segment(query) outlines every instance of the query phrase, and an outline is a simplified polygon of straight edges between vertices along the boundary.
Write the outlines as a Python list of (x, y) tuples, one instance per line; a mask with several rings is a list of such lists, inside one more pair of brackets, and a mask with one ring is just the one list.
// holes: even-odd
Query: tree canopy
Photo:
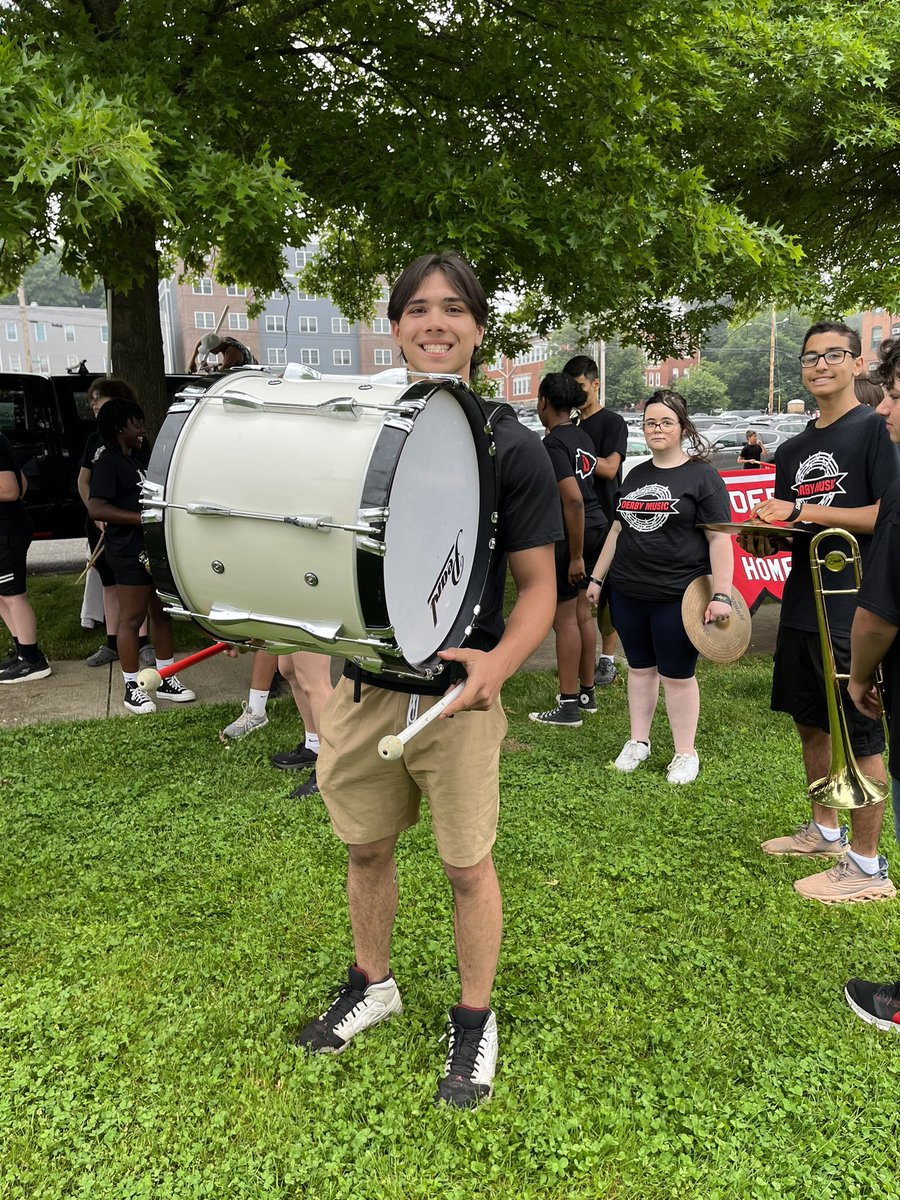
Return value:
[[(110, 352), (147, 386), (148, 373), (163, 373), (156, 298), (158, 272), (182, 258), (189, 272), (202, 271), (211, 252), (217, 277), (269, 294), (284, 286), (283, 247), (317, 236), (322, 249), (303, 280), (309, 291), (327, 292), (350, 318), (367, 314), (380, 272), (390, 276), (418, 252), (451, 246), (470, 256), (489, 291), (523, 295), (521, 309), (499, 322), (499, 341), (511, 348), (524, 327), (544, 332), (570, 318), (596, 338), (620, 331), (660, 353), (684, 346), (722, 316), (750, 311), (771, 298), (896, 297), (898, 284), (859, 256), (860, 240), (849, 220), (837, 222), (845, 194), (826, 185), (832, 169), (849, 185), (854, 156), (866, 148), (881, 163), (852, 196), (856, 207), (893, 195), (895, 48), (873, 4), (837, 0), (803, 8), (792, 0), (663, 0), (657, 6), (626, 0), (602, 12), (590, 0), (441, 0), (424, 8), (410, 0), (333, 0), (329, 3), (235, 0), (46, 0), (0, 7), (0, 165), (8, 186), (0, 212), (0, 287), (13, 286), (34, 256), (60, 242), (63, 268), (87, 285), (99, 274), (113, 291)], [(885, 235), (873, 244), (892, 265), (894, 250)], [(828, 221), (836, 233), (825, 254)]]

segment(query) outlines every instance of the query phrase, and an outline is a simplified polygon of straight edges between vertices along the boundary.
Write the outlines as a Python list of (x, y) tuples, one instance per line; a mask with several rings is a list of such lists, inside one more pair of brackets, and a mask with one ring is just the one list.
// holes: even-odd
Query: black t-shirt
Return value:
[(691, 461), (673, 468), (661, 468), (648, 461), (633, 468), (626, 478), (616, 501), (616, 517), (622, 525), (608, 579), (619, 591), (637, 598), (657, 600), (679, 599), (694, 578), (710, 573), (709, 543), (705, 532), (698, 524), (730, 520), (730, 503), (724, 482), (716, 470), (707, 463)]
[(754, 464), (762, 461), (763, 446), (758, 442), (753, 444), (747, 443), (743, 446), (740, 455), (741, 459), (751, 459), (755, 462), (744, 462), (744, 469), (754, 469)]
[[(105, 500), (117, 507), (130, 512), (140, 513), (140, 491), (145, 475), (145, 471), (134, 455), (126, 455), (120, 451), (107, 448), (95, 459), (90, 486), (90, 497)], [(106, 523), (106, 545), (111, 553), (121, 559), (135, 560), (144, 549), (141, 525), (131, 525)]]
[[(869, 506), (881, 498), (900, 473), (900, 459), (896, 448), (890, 441), (883, 420), (874, 410), (861, 404), (822, 430), (811, 422), (804, 431), (781, 444), (776, 451), (775, 498), (793, 501), (799, 498), (810, 504), (822, 504), (837, 508), (855, 508)], [(818, 626), (809, 557), (810, 541), (822, 527), (798, 523), (793, 541), (790, 574), (783, 591), (781, 623), (784, 627), (815, 632)], [(829, 623), (833, 632), (849, 634), (855, 607), (854, 594), (826, 598)], [(841, 573), (828, 572), (824, 585), (830, 589), (854, 588), (853, 570), (850, 565)], [(841, 538), (828, 538), (819, 543), (819, 555), (824, 556), (831, 547), (847, 552), (847, 543)], [(864, 568), (868, 561), (871, 536), (857, 536)]]
[[(580, 428), (586, 432), (593, 441), (595, 454), (600, 458), (608, 458), (614, 453), (619, 453), (623, 462), (626, 456), (628, 431), (626, 423), (620, 414), (604, 408), (580, 421)], [(622, 463), (613, 478), (607, 479), (594, 474), (594, 482), (595, 493), (607, 519), (607, 523), (611, 523), (615, 514), (615, 497), (622, 484)]]
[[(492, 418), (499, 483), (496, 543), (484, 589), (476, 630), (466, 644), (480, 650), (490, 650), (498, 643), (504, 631), (503, 606), (508, 554), (558, 542), (565, 536), (561, 519), (558, 487), (547, 455), (535, 433), (520, 424), (513, 411)], [(387, 671), (381, 674), (358, 671), (359, 678), (368, 685), (412, 691), (422, 694), (442, 694), (448, 686), (447, 672), (434, 683), (393, 679)], [(356, 676), (356, 668), (349, 664), (344, 672)], [(488, 413), (496, 411), (487, 404)]]
[(0, 501), (0, 531), (6, 535), (17, 534), (29, 534), (33, 532), (33, 523), (22, 498), (23, 476), (14, 448), (8, 438), (0, 432), (0, 472), (13, 472), (18, 482), (20, 495), (18, 499), (7, 501)]
[[(567, 478), (574, 478), (578, 484), (584, 503), (584, 523), (585, 533), (600, 533), (608, 523), (597, 498), (594, 486), (594, 469), (596, 462), (592, 441), (578, 425), (571, 424), (558, 426), (546, 434), (543, 441), (558, 483)], [(561, 496), (558, 501), (564, 530), (563, 510)]]
[[(92, 472), (95, 464), (104, 451), (105, 447), (98, 432), (94, 431), (87, 439), (80, 463), (80, 468)], [(152, 448), (149, 438), (144, 436), (141, 447), (137, 450), (132, 451), (133, 458), (145, 469), (149, 464)]]
[[(900, 627), (900, 479), (883, 495), (858, 598), (858, 606), (873, 613), (892, 625)], [(889, 769), (892, 777), (900, 779), (900, 670), (900, 648), (896, 639), (884, 661), (885, 703), (890, 719)]]

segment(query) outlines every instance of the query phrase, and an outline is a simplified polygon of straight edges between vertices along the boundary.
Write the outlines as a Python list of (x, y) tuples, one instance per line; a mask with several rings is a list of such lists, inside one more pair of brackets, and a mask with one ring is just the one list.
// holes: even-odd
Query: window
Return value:
[(46, 342), (47, 340), (46, 324), (43, 322), (36, 322), (34, 329), (36, 342)]
[(199, 311), (194, 314), (194, 327), (200, 329), (215, 329), (215, 314), (210, 311)]
[[(683, 372), (683, 378), (685, 379), (689, 378), (690, 374), (690, 368), (685, 368)], [(657, 383), (659, 383), (659, 376), (657, 376)]]
[(309, 302), (316, 301), (317, 297), (311, 294), (298, 290), (296, 294), (298, 301)]
[(376, 366), (388, 366), (392, 365), (392, 351), (388, 349), (375, 349), (374, 354), (374, 362)]
[(316, 317), (305, 317), (301, 316), (299, 319), (299, 333), (318, 333), (318, 323)]
[(337, 317), (331, 319), (331, 330), (332, 334), (350, 334), (350, 324), (349, 319), (342, 317)]
[(337, 349), (333, 351), (333, 364), (336, 366), (351, 366), (351, 351), (348, 349)]
[(871, 344), (872, 348), (876, 348), (881, 343), (883, 335), (883, 330), (882, 326), (873, 326), (871, 334)]
[(212, 296), (212, 281), (208, 275), (204, 275), (203, 279), (198, 279), (191, 289), (195, 296)]
[(69, 368), (77, 366), (80, 361), (77, 355), (67, 355), (67, 367)]
[(18, 341), (18, 328), (16, 324), (12, 322), (6, 322), (6, 340), (12, 342)]
[(318, 349), (309, 349), (300, 349), (300, 362), (302, 365), (319, 366), (320, 357)]
[(248, 330), (249, 326), (247, 315), (243, 313), (229, 313), (228, 318), (228, 326), (230, 330), (243, 331)]
[(102, 325), (100, 329), (100, 337), (101, 343), (105, 344), (108, 343), (108, 325)]
[(33, 360), (33, 371), (37, 373), (42, 373), (49, 374), (50, 369), (48, 356), (36, 356)]
[(900, 336), (900, 324), (892, 324), (891, 329), (891, 334), (892, 338)]
[(74, 343), (76, 339), (75, 329), (74, 325), (64, 325), (64, 337), (66, 342)]
[(540, 342), (532, 345), (529, 349), (518, 355), (513, 360), (515, 365), (528, 365), (546, 360), (548, 356), (548, 347), (547, 343)]
[(531, 393), (531, 375), (518, 375), (513, 378), (512, 394), (515, 396), (525, 396)]
[(390, 334), (390, 321), (388, 318), (378, 317), (373, 320), (372, 326), (374, 334)]
[(380, 290), (379, 298), (379, 302), (384, 303), (388, 303), (390, 295), (390, 288), (386, 286), (382, 286)]
[(295, 252), (295, 265), (298, 270), (302, 269), (311, 262), (315, 255), (315, 250), (302, 249)]
[(679, 378), (679, 370), (677, 367), (673, 367), (672, 376), (673, 382)]
[(267, 351), (267, 361), (269, 366), (286, 365), (286, 352), (284, 348), (269, 348)]
[(21, 372), (21, 356), (17, 354), (8, 354), (8, 369), (12, 372)]
[(265, 328), (266, 332), (275, 333), (281, 333), (285, 332), (285, 317), (281, 315), (266, 315), (265, 320)]
[(226, 290), (226, 295), (230, 297), (246, 297), (247, 293), (247, 289), (238, 285), (227, 285)]

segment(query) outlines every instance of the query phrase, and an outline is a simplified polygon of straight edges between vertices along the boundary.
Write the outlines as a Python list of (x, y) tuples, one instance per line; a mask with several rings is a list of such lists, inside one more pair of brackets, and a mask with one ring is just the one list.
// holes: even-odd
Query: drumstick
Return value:
[(384, 761), (394, 761), (402, 757), (404, 744), (416, 735), (443, 712), (463, 691), (465, 683), (461, 682), (455, 686), (425, 713), (398, 734), (385, 736), (378, 742), (378, 753)]
[(105, 531), (103, 531), (99, 539), (96, 547), (84, 570), (76, 581), (76, 585), (82, 582), (90, 569), (94, 566), (100, 555), (104, 551)]
[(138, 686), (145, 691), (155, 691), (159, 686), (164, 678), (170, 677), (185, 669), (222, 652), (229, 647), (230, 643), (220, 641), (161, 669), (146, 668), (139, 672), (137, 679)]

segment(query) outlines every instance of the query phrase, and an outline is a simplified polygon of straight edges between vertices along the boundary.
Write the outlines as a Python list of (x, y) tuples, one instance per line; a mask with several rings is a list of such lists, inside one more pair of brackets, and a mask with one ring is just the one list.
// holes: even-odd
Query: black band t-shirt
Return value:
[[(619, 453), (623, 462), (626, 456), (628, 432), (626, 423), (619, 413), (604, 408), (580, 421), (580, 427), (593, 441), (595, 454), (599, 458), (608, 458), (614, 453)], [(593, 482), (597, 498), (610, 525), (614, 517), (615, 496), (622, 484), (622, 467), (621, 462), (614, 478), (607, 479), (595, 474)]]
[[(567, 478), (574, 478), (580, 490), (584, 504), (584, 522), (585, 534), (599, 534), (607, 527), (607, 520), (598, 500), (594, 485), (596, 457), (592, 440), (587, 437), (580, 426), (569, 424), (558, 426), (544, 436), (543, 443), (558, 483)], [(558, 499), (561, 520), (563, 511), (561, 498)], [(565, 533), (562, 540), (566, 540)]]
[(20, 497), (9, 501), (0, 501), (0, 533), (11, 535), (15, 534), (30, 535), (33, 531), (32, 521), (22, 497), (23, 481), (22, 472), (14, 448), (8, 438), (0, 432), (0, 472), (12, 472), (18, 481)]
[[(140, 513), (140, 491), (146, 472), (134, 455), (126, 455), (120, 451), (108, 447), (95, 459), (90, 486), (90, 497), (105, 500), (114, 506), (130, 512)], [(115, 524), (110, 522), (106, 526), (105, 538), (108, 552), (119, 559), (131, 561), (137, 560), (143, 549), (142, 527), (138, 525)]]

